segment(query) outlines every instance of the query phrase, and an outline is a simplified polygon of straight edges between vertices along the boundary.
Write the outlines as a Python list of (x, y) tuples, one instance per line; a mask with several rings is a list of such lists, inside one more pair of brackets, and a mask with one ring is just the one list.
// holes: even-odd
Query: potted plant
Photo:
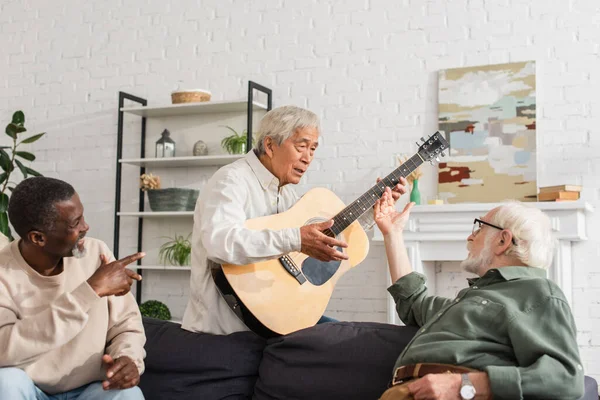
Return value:
[(174, 265), (185, 266), (190, 265), (191, 253), (191, 243), (189, 239), (191, 235), (191, 232), (186, 238), (182, 235), (177, 235), (173, 238), (167, 238), (172, 239), (162, 245), (159, 252), (159, 258), (163, 265), (169, 264)]
[(145, 317), (154, 318), (164, 320), (171, 320), (171, 314), (169, 308), (163, 303), (159, 301), (155, 300), (149, 300), (142, 303), (139, 307), (141, 315)]
[(243, 130), (241, 134), (236, 131), (236, 130), (229, 126), (223, 126), (230, 130), (233, 134), (224, 138), (221, 142), (221, 147), (225, 150), (230, 154), (245, 154), (247, 151), (247, 129)]
[(16, 184), (11, 180), (11, 174), (17, 167), (25, 180), (30, 176), (41, 176), (40, 173), (24, 165), (17, 157), (31, 162), (35, 160), (35, 155), (29, 152), (18, 150), (19, 145), (33, 143), (40, 139), (45, 133), (40, 133), (21, 140), (21, 134), (27, 131), (24, 125), (25, 117), (23, 111), (18, 111), (13, 114), (11, 122), (5, 127), (5, 132), (12, 140), (12, 146), (0, 146), (0, 166), (2, 170), (0, 174), (0, 185), (2, 185), (0, 192), (0, 232), (12, 241), (13, 239), (8, 219), (8, 209), (9, 197), (7, 193), (7, 189), (12, 192)]

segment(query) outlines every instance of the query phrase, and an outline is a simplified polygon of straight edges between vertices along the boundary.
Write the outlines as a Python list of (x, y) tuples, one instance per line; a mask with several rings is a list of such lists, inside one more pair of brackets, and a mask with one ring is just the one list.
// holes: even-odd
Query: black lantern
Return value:
[(175, 157), (175, 143), (170, 137), (170, 133), (166, 128), (162, 133), (160, 139), (156, 143), (156, 158), (160, 158)]

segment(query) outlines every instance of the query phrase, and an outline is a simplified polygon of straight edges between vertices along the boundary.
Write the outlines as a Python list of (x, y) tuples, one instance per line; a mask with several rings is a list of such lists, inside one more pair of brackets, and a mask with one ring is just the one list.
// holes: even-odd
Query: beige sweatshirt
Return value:
[(144, 368), (145, 336), (138, 306), (131, 293), (120, 297), (112, 296), (100, 298), (86, 281), (100, 265), (100, 253), (114, 261), (113, 255), (104, 242), (86, 237), (85, 244), (87, 255), (79, 260), (73, 257), (64, 258), (64, 271), (58, 275), (46, 277), (39, 274), (26, 263), (19, 250), (17, 239), (0, 251), (0, 367), (15, 367), (23, 369), (39, 388), (51, 394), (62, 393), (91, 382), (106, 379), (101, 359), (104, 354), (110, 354), (115, 359), (121, 356), (129, 356), (136, 364), (141, 374)]

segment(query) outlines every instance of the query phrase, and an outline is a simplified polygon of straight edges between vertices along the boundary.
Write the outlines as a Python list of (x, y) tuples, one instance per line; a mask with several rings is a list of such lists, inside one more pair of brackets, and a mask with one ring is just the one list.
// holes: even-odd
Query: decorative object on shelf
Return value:
[[(410, 201), (415, 203), (417, 205), (421, 205), (421, 195), (419, 190), (418, 183), (419, 178), (423, 175), (423, 173), (420, 166), (409, 175), (406, 178), (411, 187), (410, 197)], [(409, 157), (397, 157), (399, 165), (402, 165)]]
[(569, 201), (575, 201), (580, 199), (580, 193), (583, 187), (580, 185), (567, 184), (563, 185), (542, 187), (539, 188), (539, 193), (537, 196), (537, 201), (552, 201), (556, 202)]
[(141, 315), (146, 317), (159, 319), (167, 321), (171, 319), (171, 314), (169, 308), (163, 303), (159, 301), (155, 300), (149, 300), (142, 303), (139, 307)]
[(151, 210), (155, 212), (166, 212), (193, 211), (199, 194), (199, 190), (187, 188), (172, 188), (160, 189), (160, 177), (152, 174), (144, 174), (140, 176), (140, 189), (148, 193), (148, 198)]
[(410, 201), (415, 203), (416, 205), (420, 205), (421, 203), (421, 197), (418, 185), (418, 179), (414, 179), (412, 183), (412, 189), (410, 195)]
[(147, 192), (151, 210), (155, 212), (170, 212), (193, 211), (199, 194), (199, 190), (187, 188), (165, 188), (167, 189), (148, 190)]
[(158, 176), (153, 175), (152, 173), (147, 173), (149, 174), (144, 174), (140, 176), (140, 189), (143, 191), (153, 190), (160, 189), (161, 184), (160, 183), (160, 177)]
[(31, 176), (41, 176), (40, 173), (24, 165), (17, 157), (31, 162), (36, 159), (35, 155), (29, 152), (17, 150), (21, 144), (26, 144), (33, 143), (40, 139), (45, 133), (40, 133), (21, 140), (21, 134), (27, 131), (24, 125), (25, 117), (23, 111), (18, 111), (13, 114), (11, 122), (5, 127), (5, 132), (12, 140), (11, 146), (4, 146), (0, 147), (0, 166), (2, 170), (0, 174), (0, 185), (2, 185), (0, 192), (0, 232), (11, 241), (13, 240), (8, 218), (8, 210), (9, 197), (7, 193), (7, 189), (12, 191), (17, 184), (10, 180), (12, 172), (18, 168), (23, 176), (23, 180)]
[(166, 129), (161, 133), (161, 137), (156, 143), (156, 150), (155, 154), (156, 158), (166, 158), (175, 156), (175, 143), (170, 137), (170, 132)]
[(194, 144), (193, 151), (193, 155), (196, 156), (204, 156), (208, 154), (208, 147), (204, 141), (200, 140), (199, 140)]
[(194, 89), (190, 90), (185, 90), (173, 91), (171, 94), (172, 104), (188, 103), (201, 102), (205, 102), (210, 101), (211, 97), (211, 92), (203, 89)]
[(221, 147), (225, 150), (230, 154), (245, 154), (247, 151), (247, 129), (243, 130), (241, 134), (236, 131), (236, 130), (229, 126), (222, 126), (230, 130), (233, 134), (229, 136), (224, 138), (221, 142)]
[(162, 245), (159, 252), (159, 261), (165, 265), (169, 264), (171, 265), (186, 266), (190, 265), (191, 257), (191, 244), (190, 240), (191, 233), (186, 237), (177, 234), (167, 242)]
[(534, 201), (537, 190), (536, 163), (536, 61), (526, 61), (506, 64), (488, 65), (443, 70), (439, 72), (439, 129), (445, 133), (451, 149), (448, 161), (439, 164), (438, 181), (438, 194), (449, 203), (479, 202), (484, 203), (496, 202), (511, 198), (522, 201)]

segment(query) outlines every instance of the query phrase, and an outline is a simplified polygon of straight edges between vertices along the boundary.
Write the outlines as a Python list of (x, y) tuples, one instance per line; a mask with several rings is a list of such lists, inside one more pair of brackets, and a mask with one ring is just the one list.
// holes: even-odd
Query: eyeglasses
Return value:
[[(478, 234), (482, 227), (482, 225), (486, 225), (494, 228), (500, 230), (504, 230), (504, 228), (498, 226), (487, 222), (477, 218), (475, 218), (474, 221), (472, 231), (472, 235), (475, 236)], [(512, 241), (513, 245), (517, 245), (516, 244), (514, 237), (513, 236)]]

